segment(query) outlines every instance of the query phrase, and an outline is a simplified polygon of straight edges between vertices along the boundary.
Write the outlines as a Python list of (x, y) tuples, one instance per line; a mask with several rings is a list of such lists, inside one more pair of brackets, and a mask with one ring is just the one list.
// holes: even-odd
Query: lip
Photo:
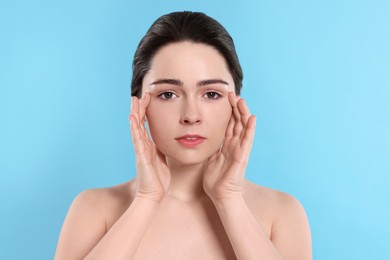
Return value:
[(184, 135), (177, 138), (175, 138), (180, 144), (186, 147), (192, 148), (197, 146), (201, 144), (206, 138), (202, 136), (198, 135), (194, 135), (188, 134), (186, 135)]

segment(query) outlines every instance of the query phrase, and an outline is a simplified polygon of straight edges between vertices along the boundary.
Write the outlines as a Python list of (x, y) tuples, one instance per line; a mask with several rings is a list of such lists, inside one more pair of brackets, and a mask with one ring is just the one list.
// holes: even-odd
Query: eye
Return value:
[(164, 100), (169, 100), (173, 98), (175, 97), (173, 96), (177, 96), (172, 92), (167, 91), (165, 92), (164, 92), (158, 95), (158, 97)]
[(205, 93), (206, 98), (209, 99), (219, 99), (221, 96), (222, 95), (214, 91), (210, 91), (210, 92)]

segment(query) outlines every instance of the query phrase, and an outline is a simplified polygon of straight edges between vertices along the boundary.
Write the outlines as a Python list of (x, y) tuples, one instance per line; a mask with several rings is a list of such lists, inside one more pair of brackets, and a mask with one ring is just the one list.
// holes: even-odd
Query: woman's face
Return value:
[(182, 164), (193, 164), (200, 163), (212, 156), (220, 147), (224, 139), (227, 126), (232, 113), (232, 109), (228, 99), (228, 92), (234, 92), (234, 82), (223, 57), (218, 51), (207, 45), (185, 41), (165, 46), (158, 51), (152, 60), (150, 71), (145, 75), (142, 88), (143, 94), (150, 93), (150, 102), (146, 112), (150, 132), (158, 149), (170, 159)]

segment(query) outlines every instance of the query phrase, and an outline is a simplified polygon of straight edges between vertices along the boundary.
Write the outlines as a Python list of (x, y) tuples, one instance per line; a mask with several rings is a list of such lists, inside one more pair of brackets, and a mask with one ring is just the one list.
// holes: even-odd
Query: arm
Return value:
[(234, 199), (215, 200), (214, 203), (236, 255), (237, 259), (275, 259), (298, 260), (308, 260), (312, 259), (311, 244), (311, 239), (308, 221), (305, 213), (300, 203), (290, 196), (286, 196), (283, 200), (279, 218), (273, 226), (271, 237), (272, 241), (268, 238), (263, 229), (253, 216), (246, 204), (245, 200), (241, 196)]
[(248, 208), (243, 197), (244, 188), (243, 187), (245, 171), (254, 137), (256, 123), (255, 118), (250, 112), (244, 101), (230, 93), (229, 100), (232, 107), (232, 115), (226, 131), (224, 143), (219, 151), (209, 158), (204, 170), (203, 185), (205, 191), (214, 203), (238, 259), (273, 259), (302, 260), (311, 259), (311, 251), (310, 234), (306, 217), (302, 208), (296, 200), (286, 199), (276, 200), (276, 207), (282, 211), (277, 214), (278, 220), (273, 226), (271, 240), (267, 236)]
[(279, 252), (276, 249), (261, 227), (254, 218), (242, 197), (238, 197), (234, 199), (224, 199), (213, 202), (217, 210), (233, 248), (236, 255), (237, 259), (243, 259), (247, 260), (254, 259), (283, 259)]
[(312, 246), (309, 222), (304, 209), (299, 201), (293, 197), (285, 194), (280, 200), (281, 204), (281, 209), (278, 215), (278, 217), (273, 224), (271, 238), (273, 243), (278, 250), (287, 260), (293, 259), (312, 260)]
[(158, 151), (153, 143), (150, 139), (144, 126), (146, 108), (150, 100), (150, 96), (146, 95), (144, 99), (140, 102), (137, 98), (133, 98), (130, 117), (131, 125), (131, 134), (136, 156), (137, 180), (137, 188), (134, 200), (129, 207), (109, 230), (108, 232), (106, 231), (105, 220), (101, 213), (104, 209), (102, 199), (93, 190), (81, 193), (75, 200), (72, 205), (66, 218), (60, 237), (57, 249), (56, 259), (104, 259), (131, 259), (135, 253), (144, 234), (166, 193), (170, 180), (170, 174), (165, 160), (165, 156)]
[(136, 197), (130, 206), (122, 215), (110, 229), (107, 233), (104, 219), (98, 211), (98, 205), (99, 201), (96, 200), (96, 195), (92, 189), (81, 193), (74, 201), (71, 206), (65, 221), (60, 235), (55, 258), (56, 260), (67, 259), (131, 259), (137, 249), (142, 237), (150, 223), (158, 208), (159, 202), (140, 197)]
[(143, 197), (136, 197), (129, 208), (125, 212), (116, 222), (94, 248), (84, 259), (131, 259), (135, 253), (144, 234), (159, 206), (159, 202), (142, 198)]

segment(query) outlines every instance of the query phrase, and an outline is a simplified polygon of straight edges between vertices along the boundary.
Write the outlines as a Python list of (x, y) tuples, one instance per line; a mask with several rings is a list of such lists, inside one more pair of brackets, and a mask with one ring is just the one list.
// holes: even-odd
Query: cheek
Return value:
[(172, 132), (171, 128), (174, 124), (172, 122), (174, 113), (166, 107), (162, 107), (154, 104), (150, 104), (146, 112), (146, 115), (151, 136), (156, 144), (157, 145), (163, 143), (167, 136)]
[(227, 124), (225, 124), (227, 127), (228, 122), (229, 122), (232, 115), (232, 108), (229, 102), (229, 101), (226, 102), (228, 103), (224, 105), (223, 109), (224, 113), (223, 111), (223, 116), (221, 116), (223, 121)]
[(222, 130), (224, 135), (225, 133), (230, 120), (231, 116), (232, 113), (226, 113), (226, 114), (222, 119), (221, 125), (223, 129)]
[(221, 111), (220, 113), (216, 113), (212, 120), (213, 120), (214, 128), (215, 129), (217, 130), (215, 134), (220, 135), (222, 139), (223, 138), (225, 137), (225, 133), (230, 120), (232, 114), (232, 110), (230, 105), (228, 106), (224, 105), (218, 109), (213, 110), (216, 111)]

